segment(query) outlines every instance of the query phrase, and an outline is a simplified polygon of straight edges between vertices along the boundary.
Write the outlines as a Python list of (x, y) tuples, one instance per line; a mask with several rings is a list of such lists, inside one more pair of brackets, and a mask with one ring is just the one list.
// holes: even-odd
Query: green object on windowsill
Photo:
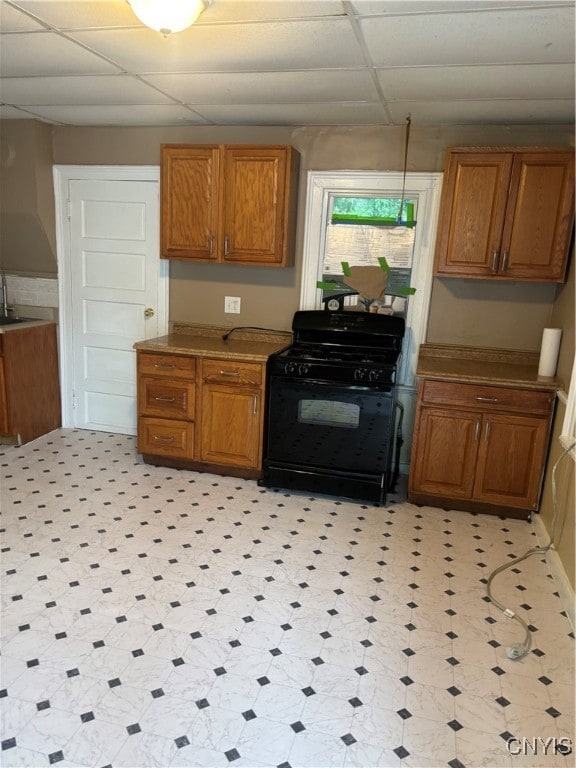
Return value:
[(417, 222), (414, 220), (401, 220), (391, 217), (382, 217), (378, 218), (357, 216), (352, 214), (332, 214), (331, 224), (346, 224), (365, 225), (391, 227), (399, 227), (414, 228)]

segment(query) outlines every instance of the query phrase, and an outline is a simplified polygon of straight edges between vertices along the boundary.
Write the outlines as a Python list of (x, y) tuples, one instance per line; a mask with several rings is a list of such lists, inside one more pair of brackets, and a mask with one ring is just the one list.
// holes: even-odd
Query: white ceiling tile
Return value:
[(39, 30), (43, 29), (42, 25), (17, 9), (2, 3), (0, 6), (0, 30), (2, 33), (19, 32), (26, 32)]
[(539, 99), (544, 94), (549, 98), (570, 98), (574, 93), (574, 66), (569, 64), (550, 64), (546, 65), (509, 65), (460, 67), (414, 67), (383, 69), (376, 71), (385, 97), (390, 100), (418, 100), (433, 101), (437, 100), (484, 99), (508, 98), (513, 100), (524, 99)]
[(279, 126), (310, 125), (350, 125), (387, 124), (383, 111), (377, 104), (357, 103), (305, 104), (237, 105), (233, 106), (208, 105), (194, 107), (208, 120), (217, 124), (230, 125), (275, 125)]
[(325, 22), (313, 21), (266, 23), (245, 25), (196, 25), (180, 33), (165, 38), (149, 29), (73, 33), (74, 38), (112, 59), (129, 72), (206, 72), (330, 68), (356, 67), (365, 64), (359, 46), (347, 21), (331, 19)]
[(15, 105), (79, 105), (164, 104), (171, 104), (172, 100), (138, 79), (127, 75), (106, 76), (3, 78), (1, 92), (3, 100)]
[(544, 7), (549, 6), (551, 0), (352, 0), (351, 4), (356, 14), (364, 15), (376, 15), (389, 14), (394, 15), (444, 13), (459, 13), (477, 10), (517, 9), (519, 6), (523, 8)]
[(395, 123), (400, 124), (409, 114), (413, 125), (422, 124), (436, 125), (475, 124), (569, 124), (574, 122), (574, 99), (558, 100), (551, 99), (536, 101), (517, 100), (471, 101), (441, 101), (433, 102), (417, 101), (395, 102), (388, 105)]
[(3, 77), (13, 77), (80, 74), (102, 74), (118, 72), (116, 67), (90, 52), (57, 34), (49, 32), (25, 34), (12, 34), (3, 36), (0, 51), (0, 68)]
[(570, 8), (556, 8), (520, 11), (476, 12), (457, 14), (383, 18), (379, 17), (361, 19), (359, 23), (372, 59), (377, 67), (415, 65), (441, 65), (538, 62), (547, 63), (574, 61), (574, 6)]
[(90, 0), (15, 0), (15, 4), (51, 26), (63, 30), (98, 28), (106, 28), (122, 26), (139, 26), (140, 23), (125, 0), (102, 0), (94, 2)]
[(101, 106), (30, 106), (26, 109), (42, 118), (52, 122), (74, 125), (97, 126), (142, 126), (194, 124), (199, 125), (207, 124), (204, 119), (183, 107), (175, 105), (171, 106), (114, 105)]
[(173, 97), (188, 104), (254, 104), (279, 101), (287, 102), (377, 100), (377, 93), (371, 75), (365, 71), (354, 71), (315, 70), (302, 72), (219, 73), (149, 75), (145, 79)]
[(202, 23), (221, 22), (240, 22), (303, 18), (344, 15), (345, 14), (344, 5), (340, 0), (265, 0), (215, 0), (199, 19)]

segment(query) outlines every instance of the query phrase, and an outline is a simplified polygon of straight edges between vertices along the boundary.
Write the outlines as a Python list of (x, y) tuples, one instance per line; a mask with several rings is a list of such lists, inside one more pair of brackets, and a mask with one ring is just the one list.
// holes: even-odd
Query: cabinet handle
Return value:
[(483, 402), (498, 403), (500, 399), (493, 397), (488, 397), (476, 396), (475, 400)]
[(155, 363), (155, 368), (159, 370), (173, 370), (176, 366), (173, 364), (161, 364)]
[(499, 253), (497, 249), (494, 249), (492, 253), (492, 263), (491, 270), (493, 274), (496, 274), (498, 270), (498, 265)]
[(176, 399), (175, 397), (155, 396), (154, 400), (159, 402), (168, 403), (174, 403)]
[(254, 415), (257, 414), (258, 399), (258, 395), (256, 394), (254, 394), (253, 399), (253, 413)]
[(208, 241), (209, 253), (211, 257), (213, 255), (213, 251), (214, 235), (211, 233), (208, 238)]
[(487, 442), (489, 437), (490, 429), (490, 425), (489, 421), (486, 421), (485, 431), (484, 438), (485, 442)]
[(501, 272), (506, 272), (508, 268), (509, 253), (508, 251), (504, 251), (502, 255), (502, 259)]
[(228, 255), (229, 249), (229, 242), (227, 234), (224, 239), (224, 255)]
[(154, 435), (154, 441), (164, 443), (169, 443), (174, 442), (174, 437), (162, 436), (158, 435)]
[(240, 371), (237, 369), (228, 371), (224, 370), (220, 370), (219, 375), (226, 377), (237, 377), (240, 375)]
[(475, 429), (474, 440), (477, 442), (479, 438), (480, 426), (480, 422), (479, 418), (476, 422)]

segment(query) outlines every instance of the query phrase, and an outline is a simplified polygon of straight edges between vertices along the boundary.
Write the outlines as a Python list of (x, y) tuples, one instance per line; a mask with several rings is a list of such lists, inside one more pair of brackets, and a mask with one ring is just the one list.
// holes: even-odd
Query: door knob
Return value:
[(146, 318), (148, 318), (153, 317), (155, 313), (153, 308), (149, 307), (144, 310), (144, 314)]

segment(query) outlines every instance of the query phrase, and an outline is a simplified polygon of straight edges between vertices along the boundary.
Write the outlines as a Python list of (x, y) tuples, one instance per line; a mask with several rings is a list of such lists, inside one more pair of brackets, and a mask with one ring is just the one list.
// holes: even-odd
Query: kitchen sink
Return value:
[(30, 318), (10, 317), (0, 316), (0, 326), (16, 324), (30, 321)]

